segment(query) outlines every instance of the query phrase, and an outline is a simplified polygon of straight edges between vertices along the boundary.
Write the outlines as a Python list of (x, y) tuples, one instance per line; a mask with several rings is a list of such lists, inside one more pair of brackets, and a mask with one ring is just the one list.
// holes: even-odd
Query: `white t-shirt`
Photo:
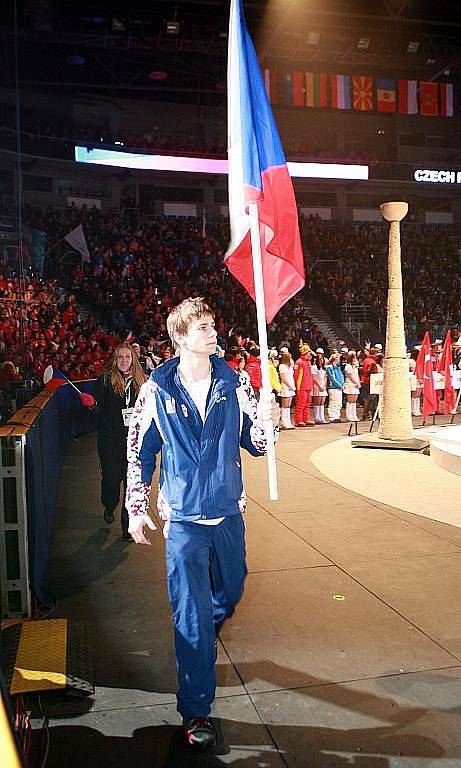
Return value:
[[(206, 404), (211, 383), (211, 370), (207, 377), (196, 382), (190, 383), (185, 382), (179, 370), (179, 373), (183, 387), (185, 388), (198, 409), (202, 422), (205, 420)], [(195, 523), (205, 525), (216, 525), (220, 523), (224, 520), (224, 516), (216, 519), (200, 520), (194, 521)]]

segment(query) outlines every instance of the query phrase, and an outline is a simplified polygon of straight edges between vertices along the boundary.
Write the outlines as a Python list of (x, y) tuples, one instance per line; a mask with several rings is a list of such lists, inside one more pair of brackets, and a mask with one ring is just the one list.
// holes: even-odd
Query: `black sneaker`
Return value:
[(112, 524), (110, 523), (114, 522), (115, 517), (114, 516), (114, 512), (107, 509), (105, 509), (104, 512), (104, 521), (108, 524)]
[(193, 746), (202, 749), (206, 749), (215, 746), (216, 742), (216, 730), (210, 718), (206, 717), (191, 717), (183, 720), (183, 727), (186, 740)]

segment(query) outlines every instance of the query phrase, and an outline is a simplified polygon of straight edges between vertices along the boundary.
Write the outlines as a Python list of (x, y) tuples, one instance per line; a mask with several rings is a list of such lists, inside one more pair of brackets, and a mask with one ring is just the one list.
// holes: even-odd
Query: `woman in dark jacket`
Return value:
[(117, 347), (106, 371), (97, 379), (92, 396), (82, 393), (80, 397), (83, 405), (96, 410), (98, 417), (98, 451), (101, 468), (101, 500), (104, 507), (104, 521), (109, 524), (114, 521), (114, 512), (120, 500), (120, 483), (124, 484), (121, 517), (122, 537), (126, 540), (131, 540), (128, 530), (128, 517), (125, 504), (127, 461), (126, 452), (129, 421), (140, 388), (146, 379), (139, 362), (129, 343), (124, 342)]

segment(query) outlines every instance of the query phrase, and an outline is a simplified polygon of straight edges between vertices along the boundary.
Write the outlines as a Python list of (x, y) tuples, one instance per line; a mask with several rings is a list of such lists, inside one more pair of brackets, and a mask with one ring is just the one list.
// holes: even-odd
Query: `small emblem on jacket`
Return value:
[(188, 418), (188, 413), (187, 408), (185, 404), (181, 404), (181, 407), (184, 417)]
[(176, 412), (175, 403), (175, 402), (176, 401), (168, 399), (170, 400), (166, 400), (166, 410), (167, 414), (172, 414)]
[(221, 402), (222, 401), (226, 401), (227, 399), (227, 397), (225, 396), (218, 396), (215, 401), (217, 403)]

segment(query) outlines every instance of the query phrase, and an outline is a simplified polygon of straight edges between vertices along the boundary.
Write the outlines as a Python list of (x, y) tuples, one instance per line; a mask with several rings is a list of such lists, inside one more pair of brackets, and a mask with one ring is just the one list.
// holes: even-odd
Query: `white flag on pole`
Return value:
[(86, 240), (81, 223), (80, 225), (66, 235), (64, 238), (68, 243), (82, 255), (83, 262), (90, 263), (91, 261), (91, 257)]

